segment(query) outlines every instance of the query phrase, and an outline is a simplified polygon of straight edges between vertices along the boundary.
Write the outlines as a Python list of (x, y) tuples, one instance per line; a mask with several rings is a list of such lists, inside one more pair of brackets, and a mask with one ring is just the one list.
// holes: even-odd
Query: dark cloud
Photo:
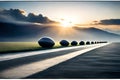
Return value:
[(11, 9), (9, 10), (4, 10), (0, 11), (0, 16), (4, 16), (8, 17), (7, 20), (9, 18), (20, 21), (25, 21), (26, 17), (22, 14), (24, 12), (18, 9)]
[(32, 14), (34, 13), (29, 13), (27, 17), (27, 21), (31, 22), (44, 23), (50, 23), (54, 21), (49, 20), (46, 16), (45, 18), (42, 14), (36, 15)]
[(41, 23), (51, 23), (55, 22), (51, 20), (47, 17), (45, 17), (41, 14), (37, 15), (32, 14), (34, 13), (29, 13), (28, 16), (26, 16), (24, 15), (25, 11), (23, 10), (17, 9), (13, 9), (7, 10), (3, 9), (5, 10), (0, 10), (0, 21), (12, 21), (10, 20), (19, 21), (24, 21), (28, 22)]
[(106, 25), (120, 25), (120, 19), (104, 19), (106, 20), (101, 20), (99, 24)]

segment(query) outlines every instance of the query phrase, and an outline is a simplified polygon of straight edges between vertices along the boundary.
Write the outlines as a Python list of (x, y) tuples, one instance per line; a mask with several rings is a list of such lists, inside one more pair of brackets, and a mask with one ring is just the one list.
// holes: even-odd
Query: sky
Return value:
[[(8, 1), (3, 1), (1, 2), (0, 3), (0, 24), (3, 26), (0, 26), (0, 41), (5, 41), (9, 40), (14, 41), (21, 39), (24, 41), (25, 40), (32, 40), (30, 39), (37, 40), (43, 36), (48, 36), (53, 38), (57, 40), (66, 39), (66, 40), (70, 40), (77, 39), (75, 40), (84, 39), (84, 40), (91, 39), (91, 40), (95, 39), (97, 40), (99, 35), (99, 39), (105, 39), (107, 40), (113, 38), (113, 39), (120, 36), (120, 1), (115, 2), (113, 1), (106, 1), (102, 2), (98, 1), (91, 1), (93, 2), (87, 1), (68, 1), (64, 2), (56, 1), (25, 1), (27, 2), (19, 1), (12, 1), (14, 2)], [(110, 32), (110, 33), (105, 32), (107, 31)], [(85, 30), (82, 28), (86, 28)], [(110, 34), (112, 33), (116, 33), (114, 34)], [(119, 34), (119, 35), (115, 35), (118, 34)]]
[[(3, 9), (8, 9), (8, 11), (11, 7), (13, 9), (17, 9), (24, 10), (25, 12), (26, 17), (29, 13), (33, 13), (37, 15), (40, 14), (44, 15), (42, 16), (47, 16), (49, 19), (60, 22), (61, 21), (63, 20), (69, 22), (73, 22), (71, 23), (80, 25), (85, 24), (92, 24), (93, 21), (97, 21), (106, 20), (114, 22), (114, 21), (110, 19), (117, 19), (119, 21), (118, 18), (119, 20), (120, 18), (120, 9), (119, 11), (120, 6), (120, 2), (107, 1), (101, 2), (98, 1), (94, 2), (95, 1), (91, 2), (90, 1), (84, 2), (85, 1), (76, 2), (48, 2), (50, 1), (46, 2), (38, 2), (40, 1), (34, 2), (29, 2), (31, 1), (25, 2), (20, 1), (22, 2), (6, 2), (2, 1), (4, 2), (0, 2), (0, 8)], [(117, 25), (109, 25), (109, 27), (108, 28), (103, 25), (102, 26), (102, 27), (99, 25), (100, 28), (105, 28), (105, 29), (110, 31), (109, 28), (113, 30), (116, 30), (117, 33), (120, 33), (120, 27), (117, 23)], [(118, 22), (119, 24), (120, 22)]]
[(88, 22), (92, 20), (92, 21), (96, 20), (109, 19), (116, 19), (120, 18), (120, 9), (119, 11), (120, 6), (120, 2), (0, 2), (0, 6), (1, 8), (10, 9), (10, 8), (17, 9), (21, 9), (26, 11), (26, 13), (30, 13), (31, 12), (37, 14), (42, 14), (50, 18), (51, 19), (55, 20), (66, 19), (72, 20), (75, 23), (79, 23)]

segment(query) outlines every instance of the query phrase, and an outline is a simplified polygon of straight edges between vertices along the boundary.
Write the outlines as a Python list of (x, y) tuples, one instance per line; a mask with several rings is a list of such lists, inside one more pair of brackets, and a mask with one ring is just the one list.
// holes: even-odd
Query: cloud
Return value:
[(1, 22), (6, 21), (11, 21), (9, 22), (14, 21), (20, 21), (27, 22), (40, 23), (51, 23), (56, 22), (51, 20), (47, 17), (45, 17), (41, 14), (37, 15), (34, 15), (34, 13), (30, 13), (26, 16), (23, 14), (26, 13), (24, 10), (16, 9), (8, 9), (10, 10), (2, 9), (4, 10), (0, 10), (0, 21), (3, 21)]
[(26, 20), (30, 22), (43, 23), (51, 23), (54, 22), (49, 19), (47, 18), (49, 17), (45, 17), (41, 14), (37, 15), (32, 14), (34, 13), (29, 13), (26, 19), (28, 19)]
[(18, 9), (11, 9), (9, 10), (4, 10), (0, 11), (0, 16), (5, 16), (9, 18), (7, 19), (11, 19), (19, 21), (24, 21), (26, 17), (23, 15), (23, 11), (22, 11)]
[(98, 24), (107, 25), (120, 25), (120, 19), (106, 19), (104, 20), (100, 20), (100, 23)]

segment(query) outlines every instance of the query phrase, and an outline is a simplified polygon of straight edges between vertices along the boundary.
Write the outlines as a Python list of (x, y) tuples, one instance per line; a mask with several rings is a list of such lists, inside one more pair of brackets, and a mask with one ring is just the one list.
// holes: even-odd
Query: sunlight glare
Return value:
[(73, 22), (69, 20), (61, 19), (60, 23), (62, 27), (69, 28), (67, 27), (72, 27), (74, 25)]

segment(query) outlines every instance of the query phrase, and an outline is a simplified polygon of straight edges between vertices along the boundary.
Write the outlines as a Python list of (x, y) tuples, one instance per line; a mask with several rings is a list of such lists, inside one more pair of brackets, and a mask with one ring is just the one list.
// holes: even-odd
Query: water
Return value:
[(81, 55), (67, 61), (52, 67), (46, 70), (35, 74), (28, 77), (26, 78), (80, 78), (78, 79), (85, 78), (99, 78), (97, 79), (102, 78), (120, 78), (120, 43), (113, 43), (111, 44), (110, 44), (106, 46), (93, 50)]

